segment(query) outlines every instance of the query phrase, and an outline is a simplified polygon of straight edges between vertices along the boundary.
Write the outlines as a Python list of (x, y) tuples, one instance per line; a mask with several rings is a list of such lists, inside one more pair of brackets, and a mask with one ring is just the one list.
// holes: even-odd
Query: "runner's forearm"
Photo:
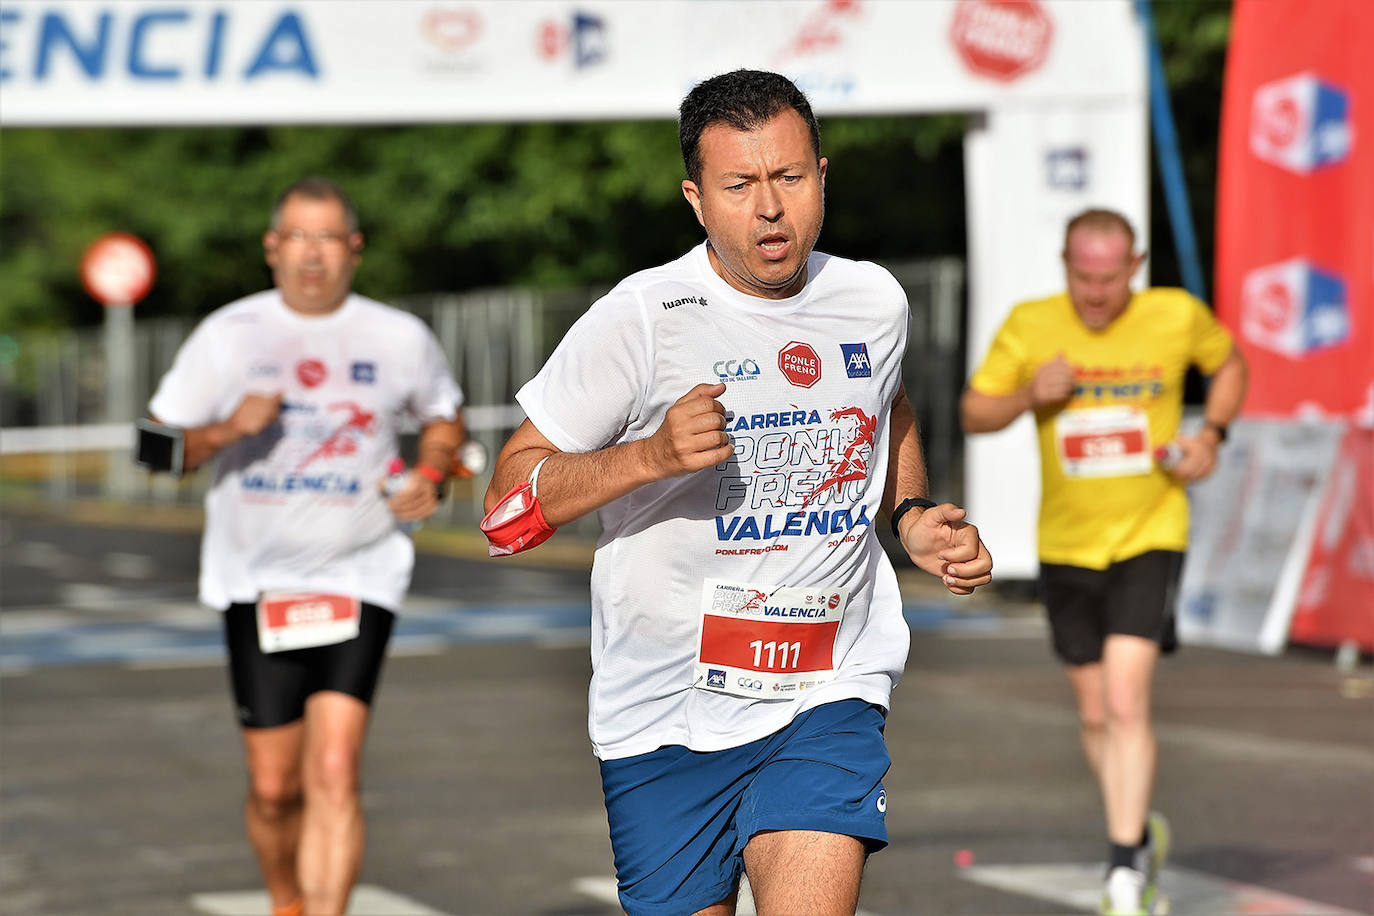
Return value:
[(185, 472), (190, 472), (209, 460), (221, 450), (242, 438), (242, 434), (238, 432), (229, 420), (205, 426), (183, 430), (183, 467)]
[(1204, 421), (1209, 426), (1225, 427), (1239, 414), (1245, 396), (1248, 380), (1248, 370), (1246, 362), (1239, 349), (1233, 347), (1231, 353), (1212, 377), (1204, 405)]
[(961, 401), (961, 415), (963, 431), (967, 433), (981, 433), (998, 431), (1009, 425), (1024, 412), (1032, 408), (1031, 390), (1029, 385), (1009, 395), (1000, 396), (988, 395), (970, 388), (965, 391)]
[(928, 479), (922, 444), (913, 411), (903, 388), (894, 400), (891, 408), (889, 434), (889, 451), (887, 480), (881, 507), (882, 514), (890, 516), (898, 502), (909, 497), (928, 497)]
[(422, 429), (417, 449), (417, 464), (426, 466), (438, 471), (446, 478), (449, 474), (455, 452), (466, 437), (461, 414), (453, 420), (439, 420), (428, 423)]
[(501, 497), (528, 478), (540, 460), (548, 459), (541, 468), (537, 484), (539, 502), (546, 521), (555, 528), (598, 509), (606, 504), (658, 479), (644, 455), (645, 440), (614, 445), (591, 453), (562, 452), (551, 448), (535, 445), (500, 456), (486, 499), (488, 512)]

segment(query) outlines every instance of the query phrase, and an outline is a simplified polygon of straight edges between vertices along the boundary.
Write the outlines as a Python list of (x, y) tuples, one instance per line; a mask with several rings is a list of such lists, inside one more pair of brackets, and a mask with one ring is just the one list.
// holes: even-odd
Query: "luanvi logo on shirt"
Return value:
[(703, 307), (708, 307), (707, 299), (703, 296), (697, 296), (693, 295), (673, 300), (665, 300), (661, 302), (662, 306), (666, 311), (684, 305), (694, 304)]

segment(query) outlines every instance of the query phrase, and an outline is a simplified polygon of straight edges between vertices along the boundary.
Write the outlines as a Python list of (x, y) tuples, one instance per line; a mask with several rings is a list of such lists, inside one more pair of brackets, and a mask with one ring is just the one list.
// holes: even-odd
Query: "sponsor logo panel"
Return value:
[(1010, 83), (1039, 68), (1048, 56), (1053, 37), (1053, 23), (1043, 6), (1036, 0), (959, 0), (950, 29), (950, 40), (967, 69), (975, 74)]
[(1306, 174), (1321, 168), (1337, 165), (1348, 158), (1352, 145), (1349, 93), (1341, 87), (1323, 80), (1308, 72), (1262, 85), (1255, 90), (1251, 111), (1250, 151), (1261, 160), (1299, 174)]
[(1243, 280), (1241, 302), (1241, 332), (1244, 339), (1253, 345), (1293, 359), (1300, 359), (1316, 351), (1338, 346), (1348, 340), (1351, 329), (1347, 285), (1342, 275), (1316, 267), (1304, 259), (1298, 258), (1252, 270)]
[(811, 346), (805, 342), (791, 341), (778, 352), (778, 363), (779, 369), (790, 384), (797, 387), (810, 388), (819, 382), (822, 376), (821, 358)]

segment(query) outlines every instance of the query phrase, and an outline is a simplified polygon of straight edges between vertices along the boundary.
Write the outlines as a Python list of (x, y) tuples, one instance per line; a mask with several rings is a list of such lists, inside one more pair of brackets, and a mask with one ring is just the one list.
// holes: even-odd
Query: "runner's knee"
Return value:
[(312, 755), (306, 766), (306, 779), (311, 796), (340, 801), (356, 796), (358, 785), (358, 771), (357, 756), (354, 751), (341, 745), (325, 748)]
[(1149, 703), (1148, 692), (1127, 688), (1114, 688), (1109, 685), (1106, 698), (1106, 721), (1109, 726), (1115, 728), (1138, 726), (1148, 721)]
[(281, 818), (291, 813), (293, 809), (299, 806), (302, 796), (301, 786), (298, 781), (279, 774), (267, 774), (253, 773), (250, 784), (250, 801), (258, 814), (269, 819)]

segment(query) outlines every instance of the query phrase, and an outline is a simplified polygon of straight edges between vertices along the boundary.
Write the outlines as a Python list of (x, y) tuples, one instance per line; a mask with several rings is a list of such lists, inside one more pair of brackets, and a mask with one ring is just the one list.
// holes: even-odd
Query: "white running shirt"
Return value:
[(239, 440), (216, 455), (213, 482), (207, 494), (200, 578), (200, 601), (222, 611), (232, 603), (255, 602), (263, 591), (307, 591), (346, 594), (393, 611), (400, 609), (414, 562), (413, 544), (398, 527), (378, 488), (389, 460), (398, 454), (397, 420), (407, 412), (422, 424), (455, 418), (463, 399), (435, 337), (420, 318), (355, 294), (328, 316), (305, 316), (289, 308), (274, 289), (232, 302), (207, 316), (184, 343), (148, 406), (153, 416), (170, 425), (192, 429), (228, 419), (247, 393), (284, 393), (279, 420), (258, 436)]
[[(584, 453), (653, 435), (673, 403), (700, 382), (728, 384), (722, 396), (736, 457), (724, 465), (642, 487), (599, 510), (603, 531), (592, 568), (592, 676), (588, 728), (598, 758), (619, 759), (676, 744), (704, 752), (737, 746), (775, 732), (808, 707), (854, 697), (885, 707), (905, 664), (909, 640), (894, 572), (874, 532), (886, 480), (890, 407), (898, 392), (909, 317), (904, 291), (885, 269), (813, 252), (804, 289), (787, 300), (765, 300), (735, 292), (712, 270), (704, 243), (674, 262), (628, 277), (576, 322), (543, 369), (516, 396), (535, 427), (562, 451)], [(723, 592), (751, 595), (756, 586), (755, 615), (809, 616), (826, 596), (848, 602), (825, 654), (834, 671), (822, 684), (797, 674), (784, 683), (734, 667), (700, 663), (703, 614)], [(745, 639), (738, 648), (757, 666), (796, 664), (797, 650)]]

